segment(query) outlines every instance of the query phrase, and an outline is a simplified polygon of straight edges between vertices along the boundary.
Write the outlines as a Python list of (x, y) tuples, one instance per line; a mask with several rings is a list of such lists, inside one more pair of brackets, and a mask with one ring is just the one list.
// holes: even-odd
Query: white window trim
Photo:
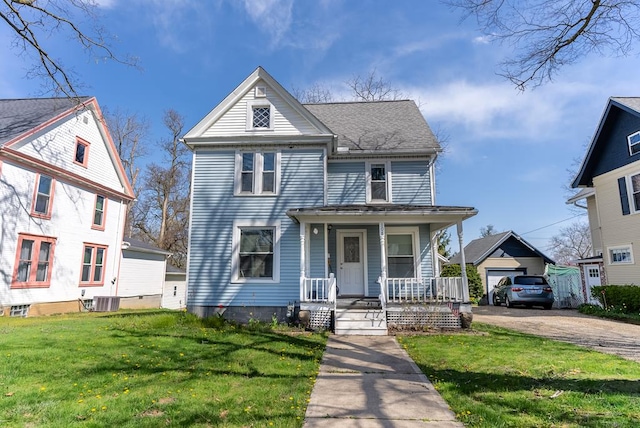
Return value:
[[(366, 203), (392, 203), (393, 199), (392, 194), (392, 184), (391, 161), (366, 161), (365, 164), (366, 188)], [(371, 184), (372, 180), (371, 173), (371, 166), (378, 164), (385, 164), (386, 182), (387, 201), (377, 200), (372, 200), (371, 189)]]
[[(279, 196), (281, 170), (281, 151), (277, 150), (265, 150), (263, 151), (237, 151), (235, 157), (234, 193), (234, 196), (268, 197)], [(275, 166), (274, 177), (274, 191), (269, 193), (262, 193), (263, 185), (263, 153), (274, 153), (275, 157), (274, 168)], [(242, 192), (242, 158), (244, 153), (254, 153), (253, 192)]]
[(637, 176), (635, 175), (640, 175), (640, 172), (635, 172), (626, 176), (625, 177), (625, 184), (627, 188), (627, 196), (629, 207), (630, 214), (636, 214), (640, 213), (640, 210), (636, 210), (633, 194), (634, 193), (633, 188), (632, 177)]
[(385, 244), (387, 247), (385, 251), (387, 259), (387, 265), (388, 263), (389, 254), (388, 247), (388, 240), (386, 236), (391, 235), (404, 235), (411, 234), (413, 238), (413, 246), (415, 274), (417, 279), (422, 279), (421, 263), (420, 250), (420, 235), (418, 226), (409, 226), (405, 227), (385, 227)]
[[(272, 104), (265, 98), (259, 98), (261, 99), (252, 100), (247, 102), (246, 126), (246, 130), (252, 132), (271, 131), (273, 130), (274, 116), (274, 109)], [(269, 128), (253, 128), (253, 107), (269, 107)]]
[[(638, 131), (628, 135), (627, 140), (628, 144), (628, 148), (630, 156), (636, 155), (636, 154), (640, 153), (640, 152), (633, 153), (631, 139), (633, 136), (640, 135), (640, 131)], [(633, 145), (633, 146), (638, 145), (640, 145), (640, 141), (634, 144)]]
[[(625, 244), (624, 245), (620, 245), (608, 247), (607, 248), (608, 265), (630, 265), (635, 264), (634, 259), (633, 252), (633, 248), (632, 244)], [(626, 262), (614, 262), (612, 259), (612, 250), (628, 250), (630, 257), (630, 261)]]
[[(233, 225), (232, 248), (232, 257), (231, 262), (232, 274), (231, 283), (253, 283), (276, 284), (280, 282), (280, 249), (281, 227), (280, 221), (265, 222), (244, 220), (242, 221), (234, 221)], [(241, 228), (275, 228), (273, 249), (274, 253), (273, 266), (273, 279), (261, 278), (245, 278), (240, 276), (239, 262), (240, 232)]]

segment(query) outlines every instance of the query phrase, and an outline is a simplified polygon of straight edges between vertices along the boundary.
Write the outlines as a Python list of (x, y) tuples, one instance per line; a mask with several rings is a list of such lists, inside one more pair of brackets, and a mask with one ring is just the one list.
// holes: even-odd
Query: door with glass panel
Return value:
[(363, 296), (365, 292), (365, 277), (364, 273), (365, 269), (364, 256), (364, 232), (360, 231), (338, 231), (338, 265), (337, 278), (340, 295), (345, 296)]

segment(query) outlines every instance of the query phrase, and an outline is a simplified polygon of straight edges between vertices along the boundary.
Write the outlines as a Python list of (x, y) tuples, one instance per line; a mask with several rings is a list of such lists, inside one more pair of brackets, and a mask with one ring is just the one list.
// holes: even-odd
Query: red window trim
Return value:
[[(48, 236), (35, 235), (26, 233), (19, 233), (18, 236), (15, 261), (11, 286), (12, 289), (34, 288), (49, 288), (50, 284), (53, 267), (55, 247), (57, 238)], [(22, 244), (25, 239), (34, 240), (34, 247), (32, 253), (31, 266), (31, 270), (28, 281), (18, 281), (18, 274)], [(37, 268), (40, 246), (42, 242), (46, 242), (51, 243), (49, 258), (49, 266), (45, 281), (36, 281)]]
[[(94, 205), (94, 209), (93, 209), (91, 222), (92, 224), (91, 229), (97, 230), (104, 231), (105, 229), (107, 209), (108, 198), (105, 196), (96, 194)], [(97, 210), (97, 203), (98, 197), (104, 198), (102, 216), (102, 224), (94, 224), (95, 219), (95, 215)]]
[(51, 187), (49, 197), (49, 201), (46, 213), (40, 213), (35, 211), (38, 193), (39, 183), (40, 185), (40, 178), (43, 176), (39, 173), (36, 173), (36, 177), (32, 202), (31, 211), (30, 216), (45, 219), (51, 219), (52, 213), (52, 208), (54, 199), (56, 179), (52, 176), (46, 175), (44, 176), (51, 178)]
[[(100, 244), (90, 243), (85, 242), (83, 246), (81, 258), (81, 265), (79, 283), (81, 287), (103, 286), (105, 277), (106, 266), (108, 250), (108, 246)], [(85, 282), (82, 281), (82, 277), (84, 265), (84, 254), (87, 247), (93, 248), (92, 255), (90, 275), (90, 280)], [(101, 281), (97, 282), (93, 281), (94, 276), (95, 272), (96, 263), (97, 249), (104, 249), (102, 269), (102, 274)]]
[[(89, 142), (79, 137), (76, 137), (76, 145), (74, 146), (73, 159), (73, 163), (74, 163), (81, 166), (86, 168), (88, 164), (88, 161), (90, 144)], [(78, 162), (76, 159), (76, 154), (78, 145), (80, 145), (84, 146), (85, 150), (84, 155), (83, 162)]]

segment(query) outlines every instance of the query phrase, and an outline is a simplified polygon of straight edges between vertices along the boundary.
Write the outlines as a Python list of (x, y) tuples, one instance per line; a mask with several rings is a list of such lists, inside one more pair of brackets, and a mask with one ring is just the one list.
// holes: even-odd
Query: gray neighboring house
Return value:
[[(533, 275), (544, 275), (546, 264), (555, 264), (555, 261), (548, 257), (513, 231), (508, 231), (473, 240), (464, 248), (466, 262), (475, 266), (481, 278), (484, 291), (489, 303), (492, 304), (493, 290), (498, 281), (505, 276), (512, 276), (524, 274)], [(451, 258), (450, 263), (455, 264), (460, 264), (460, 253)]]

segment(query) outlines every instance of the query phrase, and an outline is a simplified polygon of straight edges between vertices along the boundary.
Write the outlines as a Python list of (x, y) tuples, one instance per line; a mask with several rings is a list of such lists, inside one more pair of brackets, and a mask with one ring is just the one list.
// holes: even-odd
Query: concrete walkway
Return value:
[(393, 336), (334, 336), (329, 337), (320, 369), (306, 413), (304, 427), (312, 428), (321, 427), (344, 427), (348, 428), (391, 427), (409, 428), (414, 427), (463, 427), (441, 396), (404, 350), (398, 344)]

